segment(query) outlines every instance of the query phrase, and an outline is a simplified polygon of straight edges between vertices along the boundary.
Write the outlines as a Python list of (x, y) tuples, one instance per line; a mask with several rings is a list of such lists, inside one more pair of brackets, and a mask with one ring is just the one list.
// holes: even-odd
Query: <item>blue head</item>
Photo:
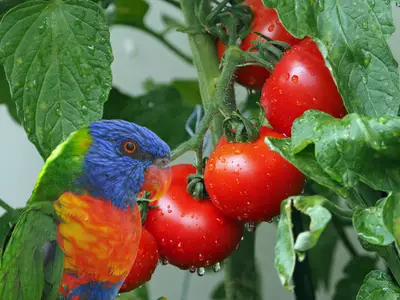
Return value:
[(85, 157), (84, 164), (84, 175), (80, 178), (79, 182), (92, 196), (105, 199), (112, 202), (117, 207), (124, 208), (135, 203), (136, 199), (136, 195), (140, 190), (144, 182), (144, 174), (147, 168), (154, 165), (160, 168), (164, 168), (169, 164), (170, 152), (169, 146), (154, 133), (148, 129), (126, 121), (120, 120), (102, 120), (90, 124), (89, 131), (92, 138), (92, 143)]

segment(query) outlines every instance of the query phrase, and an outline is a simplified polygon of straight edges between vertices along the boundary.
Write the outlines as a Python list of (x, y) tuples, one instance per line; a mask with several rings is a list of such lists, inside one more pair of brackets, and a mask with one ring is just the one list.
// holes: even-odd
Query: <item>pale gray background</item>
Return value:
[[(113, 65), (114, 79), (114, 84), (126, 93), (137, 95), (143, 92), (141, 83), (147, 78), (151, 77), (157, 82), (168, 82), (173, 78), (196, 77), (195, 69), (183, 62), (156, 40), (140, 31), (120, 26), (114, 26), (111, 31), (115, 61)], [(10, 119), (4, 106), (0, 105), (0, 197), (15, 207), (23, 206), (29, 197), (43, 162), (33, 145), (29, 142), (23, 129)], [(271, 224), (263, 224), (257, 231), (257, 242), (256, 249), (259, 265), (262, 272), (264, 299), (275, 299), (286, 300), (293, 299), (292, 294), (283, 290), (273, 266), (275, 238), (275, 226)], [(165, 296), (170, 300), (178, 300), (180, 296), (185, 272), (170, 266), (160, 266), (156, 271), (150, 284), (151, 290), (151, 299), (156, 299), (160, 296)], [(191, 275), (190, 294), (187, 300), (206, 300), (214, 285), (223, 278), (223, 271), (202, 277)], [(178, 11), (159, 0), (148, 0), (151, 4), (151, 8), (145, 21), (156, 30), (162, 30), (163, 26), (160, 19), (160, 13), (166, 13), (178, 18), (183, 19)], [(342, 275), (342, 268), (350, 258), (341, 244), (335, 254), (334, 275), (333, 286)], [(186, 35), (179, 33), (171, 33), (169, 37), (185, 51), (190, 54)], [(399, 62), (400, 56), (400, 32), (394, 34), (390, 41), (395, 55)], [(320, 290), (318, 294), (318, 300), (326, 300), (331, 299), (331, 294)], [(398, 26), (400, 23), (400, 8), (394, 7), (394, 17)], [(179, 161), (191, 162), (193, 157), (189, 153)]]

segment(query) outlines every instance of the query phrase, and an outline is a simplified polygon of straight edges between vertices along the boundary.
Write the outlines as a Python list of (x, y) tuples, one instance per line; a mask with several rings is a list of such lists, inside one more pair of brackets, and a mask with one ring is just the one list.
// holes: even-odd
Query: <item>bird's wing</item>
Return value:
[(39, 203), (32, 205), (28, 205), (19, 218), (8, 238), (4, 246), (4, 250), (0, 259), (0, 299), (5, 300), (24, 300), (55, 299), (57, 295), (62, 274), (63, 268), (63, 253), (56, 243), (56, 225), (53, 212), (52, 203)]

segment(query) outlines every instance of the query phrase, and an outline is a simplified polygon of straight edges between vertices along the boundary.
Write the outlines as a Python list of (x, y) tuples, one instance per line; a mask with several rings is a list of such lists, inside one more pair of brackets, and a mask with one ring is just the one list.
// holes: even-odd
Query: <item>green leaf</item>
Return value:
[(104, 16), (103, 10), (96, 4), (90, 1), (82, 0), (53, 0), (51, 1), (30, 1), (16, 7), (6, 14), (0, 26), (0, 63), (4, 65), (6, 74), (11, 86), (12, 95), (17, 107), (18, 114), (28, 135), (29, 139), (33, 142), (43, 158), (47, 157), (54, 148), (72, 132), (92, 121), (101, 120), (103, 105), (106, 100), (112, 83), (111, 64), (113, 60), (109, 38), (109, 33)]
[(388, 230), (385, 225), (382, 216), (382, 212), (386, 199), (382, 199), (377, 202), (376, 206), (365, 208), (359, 208), (354, 212), (353, 219), (353, 225), (358, 235), (358, 237), (369, 243), (376, 245), (385, 246), (390, 244), (394, 242), (394, 237)]
[(12, 100), (10, 93), (9, 85), (5, 75), (4, 70), (3, 68), (0, 68), (0, 104), (5, 104), (7, 107), (9, 113), (14, 120), (18, 123), (20, 123), (20, 121), (17, 115), (16, 105), (15, 104)]
[(337, 284), (335, 288), (335, 293), (332, 300), (356, 299), (357, 294), (359, 289), (363, 282), (364, 278), (370, 271), (376, 267), (377, 259), (366, 256), (361, 256), (359, 257), (353, 257), (344, 268), (344, 276)]
[[(378, 118), (371, 118), (354, 114), (350, 114), (341, 119), (337, 119), (325, 113), (310, 109), (294, 122), (292, 130), (291, 149), (291, 153), (296, 157), (303, 152), (313, 151), (315, 158), (319, 165), (329, 177), (341, 185), (347, 188), (355, 187), (360, 181), (377, 190), (390, 191), (400, 191), (400, 174), (398, 149), (400, 145), (400, 118), (396, 116), (382, 116)], [(319, 180), (313, 179), (323, 185)]]
[[(331, 218), (331, 214), (327, 209), (323, 207), (324, 202), (329, 201), (321, 196), (298, 196), (296, 197), (291, 197), (283, 201), (281, 205), (281, 216), (278, 224), (277, 239), (277, 243), (275, 249), (275, 267), (278, 272), (279, 276), (284, 287), (290, 290), (294, 288), (289, 283), (294, 271), (296, 257), (296, 253), (300, 262), (306, 257), (304, 252), (314, 247), (317, 243), (320, 236), (328, 224)], [(309, 231), (301, 232), (295, 242), (294, 239), (292, 229), (293, 226), (291, 217), (292, 205), (298, 210), (307, 215), (312, 219), (309, 227)]]
[(291, 138), (284, 139), (266, 138), (265, 142), (266, 142), (270, 149), (279, 153), (283, 157), (290, 162), (303, 173), (308, 177), (321, 185), (326, 187), (334, 191), (338, 194), (345, 198), (349, 197), (349, 192), (338, 183), (331, 179), (327, 173), (324, 170), (318, 163), (314, 155), (314, 151), (311, 147), (305, 149), (301, 152), (293, 155), (290, 147), (291, 143)]
[(146, 284), (145, 284), (140, 287), (130, 292), (126, 293), (119, 294), (116, 298), (116, 299), (121, 300), (146, 300), (150, 299), (148, 289)]
[(295, 36), (301, 38), (308, 36), (319, 39), (319, 47), (333, 75), (348, 111), (373, 117), (377, 117), (383, 114), (398, 115), (400, 96), (398, 66), (387, 43), (388, 39), (395, 29), (393, 22), (390, 2), (386, 1), (364, 0), (353, 1), (343, 0), (323, 0), (317, 1), (295, 0), (263, 0), (265, 5), (277, 9), (280, 19), (287, 30)]
[(261, 276), (258, 269), (258, 266), (255, 255), (255, 243), (256, 235), (252, 232), (244, 231), (243, 236), (243, 241), (241, 241), (240, 246), (229, 258), (224, 261), (224, 270), (225, 278), (224, 283), (226, 299), (233, 300), (241, 300), (245, 299), (254, 300), (263, 300), (261, 288)]
[(1, 0), (0, 3), (0, 17), (1, 17), (6, 13), (12, 8), (22, 3), (28, 1), (26, 0)]
[(367, 274), (363, 284), (358, 292), (356, 300), (396, 300), (400, 299), (400, 290), (398, 286), (392, 281), (390, 275), (378, 270), (374, 270)]
[(131, 97), (123, 94), (115, 88), (111, 91), (109, 101), (105, 104), (104, 111), (104, 119), (122, 119), (136, 123), (146, 127), (152, 130), (168, 143), (172, 149), (188, 138), (189, 136), (185, 129), (185, 125), (186, 121), (192, 112), (193, 106), (187, 105), (183, 103), (181, 94), (176, 88), (169, 86), (161, 86), (142, 96), (136, 97)]
[(142, 0), (118, 0), (116, 4), (117, 6), (117, 11), (115, 23), (123, 25), (130, 25), (139, 28), (143, 28), (145, 27), (144, 23), (144, 19), (149, 9), (149, 5), (146, 1)]
[(386, 228), (390, 231), (394, 238), (398, 246), (400, 247), (400, 193), (395, 193), (390, 195), (386, 199), (385, 203), (383, 205), (383, 221)]

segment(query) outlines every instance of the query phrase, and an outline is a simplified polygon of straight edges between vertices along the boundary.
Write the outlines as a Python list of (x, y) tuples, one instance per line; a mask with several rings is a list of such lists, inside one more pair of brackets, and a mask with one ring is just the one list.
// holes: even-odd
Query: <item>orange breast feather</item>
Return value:
[[(115, 207), (109, 202), (86, 195), (76, 195), (67, 191), (55, 203), (56, 213), (64, 220), (58, 225), (57, 240), (65, 255), (64, 262), (64, 274), (69, 273), (74, 274), (81, 284), (85, 282), (107, 282), (111, 284), (123, 281), (128, 274), (136, 257), (141, 233), (141, 222), (140, 213), (137, 205), (132, 209), (123, 210)], [(62, 285), (68, 284), (64, 281)]]

